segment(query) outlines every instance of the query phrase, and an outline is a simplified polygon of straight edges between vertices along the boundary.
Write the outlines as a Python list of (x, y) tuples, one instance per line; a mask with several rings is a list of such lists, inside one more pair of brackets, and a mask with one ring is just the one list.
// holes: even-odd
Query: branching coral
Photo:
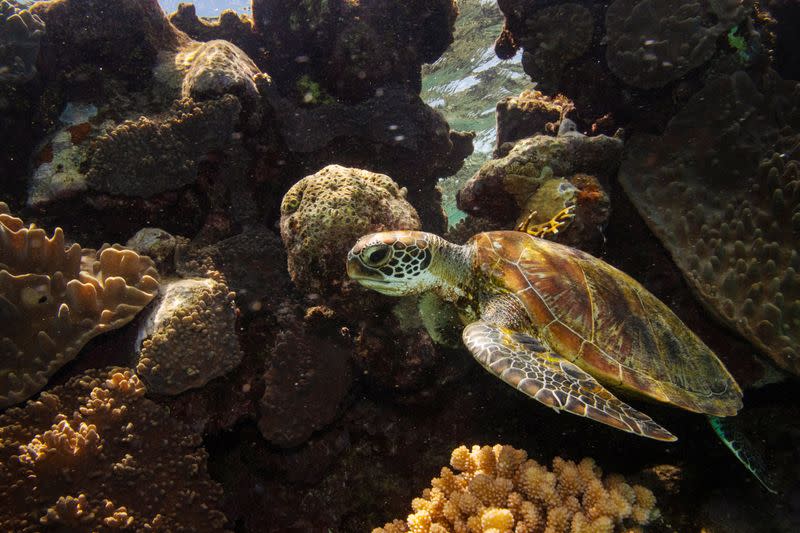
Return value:
[(72, 359), (92, 337), (127, 324), (158, 292), (158, 276), (151, 259), (116, 245), (99, 250), (83, 249), (77, 244), (65, 248), (64, 232), (58, 227), (49, 239), (45, 231), (32, 225), (26, 228), (20, 219), (10, 215), (7, 205), (0, 202), (0, 314), (4, 323), (0, 340), (0, 408), (16, 403), (36, 393), (59, 368)]
[(471, 452), (464, 445), (453, 451), (450, 463), (455, 472), (449, 468), (442, 468), (440, 476), (432, 480), (432, 486), (412, 501), (413, 512), (405, 521), (397, 520), (376, 529), (372, 533), (514, 532), (519, 533), (605, 533), (639, 530), (660, 516), (653, 493), (641, 485), (629, 485), (621, 475), (605, 475), (592, 459), (586, 458), (577, 463), (556, 457), (551, 470), (528, 458), (526, 452), (509, 446), (490, 446), (473, 446)]
[(164, 285), (156, 305), (151, 311), (140, 332), (142, 339), (136, 372), (148, 384), (148, 390), (160, 394), (178, 394), (188, 389), (203, 386), (209, 381), (224, 374), (239, 364), (242, 354), (236, 334), (236, 309), (234, 297), (218, 272), (210, 272), (208, 278), (192, 278), (173, 281)]
[(284, 196), (281, 207), (281, 235), (288, 253), (288, 265), (293, 281), (304, 290), (314, 291), (330, 289), (331, 283), (344, 277), (343, 259), (355, 240), (366, 233), (391, 229), (419, 229), (420, 223), (416, 211), (405, 199), (406, 192), (387, 176), (363, 170), (331, 165), (297, 182)]
[(672, 257), (699, 298), (720, 320), (741, 333), (785, 369), (800, 374), (800, 197), (800, 155), (800, 85), (768, 76), (761, 89), (743, 72), (711, 81), (670, 123), (661, 137), (634, 137), (620, 171), (620, 182), (645, 220), (671, 253)]
[(36, 73), (35, 65), (39, 50), (40, 41), (45, 29), (45, 24), (39, 17), (14, 0), (1, 0), (0, 5), (0, 82), (24, 82), (30, 80)]
[(145, 398), (143, 383), (128, 369), (112, 369), (104, 371), (91, 371), (47, 392), (24, 407), (11, 409), (0, 418), (0, 526), (3, 531), (33, 532), (42, 530), (101, 531), (116, 529), (179, 531), (223, 531), (225, 516), (215, 509), (222, 490), (206, 473), (206, 454), (200, 447), (201, 439), (168, 414), (167, 410)]

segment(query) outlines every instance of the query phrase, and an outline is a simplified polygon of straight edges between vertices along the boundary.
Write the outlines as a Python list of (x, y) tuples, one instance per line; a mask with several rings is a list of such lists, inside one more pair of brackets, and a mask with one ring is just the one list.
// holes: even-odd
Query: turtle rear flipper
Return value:
[(619, 400), (590, 375), (572, 363), (548, 350), (538, 339), (517, 331), (482, 321), (470, 323), (463, 331), (463, 341), (476, 359), (489, 371), (527, 395), (558, 411), (563, 410), (595, 420), (621, 430), (662, 441), (674, 441), (678, 439), (646, 415)]

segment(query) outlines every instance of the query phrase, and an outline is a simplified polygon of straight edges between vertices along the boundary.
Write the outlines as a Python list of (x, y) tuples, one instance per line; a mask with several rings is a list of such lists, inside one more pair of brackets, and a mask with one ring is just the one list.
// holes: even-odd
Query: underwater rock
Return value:
[(134, 86), (141, 86), (152, 77), (151, 69), (155, 65), (159, 51), (176, 50), (179, 45), (188, 41), (188, 37), (169, 23), (157, 0), (53, 0), (36, 3), (30, 10), (45, 22), (47, 30), (41, 46), (41, 62), (43, 74), (49, 79), (62, 80), (69, 86), (87, 88), (91, 86), (90, 78), (97, 82), (108, 76), (120, 78)]
[(393, 229), (419, 229), (420, 221), (414, 207), (405, 200), (406, 190), (400, 187), (388, 176), (354, 168), (330, 165), (296, 183), (284, 196), (281, 206), (281, 234), (288, 256), (288, 269), (294, 283), (304, 292), (329, 292), (346, 277), (344, 259), (355, 241), (361, 236), (371, 232)]
[[(587, 184), (575, 181), (573, 177), (580, 174), (586, 174), (606, 180), (616, 172), (622, 153), (622, 140), (604, 135), (590, 137), (574, 132), (568, 132), (558, 136), (538, 135), (518, 141), (504, 157), (487, 161), (474, 176), (467, 181), (458, 193), (458, 208), (471, 215), (493, 219), (509, 227), (514, 222), (535, 210), (533, 205), (529, 205), (535, 194), (544, 183), (553, 179), (564, 179), (570, 183), (561, 188), (560, 200), (546, 209), (540, 204), (535, 204), (539, 211), (537, 222), (549, 220), (575, 198), (580, 197), (577, 191)], [(600, 184), (592, 184), (595, 189)], [(507, 149), (509, 144), (500, 149)]]
[(576, 113), (574, 105), (568, 98), (562, 95), (551, 97), (535, 90), (526, 90), (517, 97), (504, 97), (497, 105), (496, 112), (497, 134), (496, 145), (498, 149), (507, 142), (514, 142), (535, 135), (557, 134), (559, 126), (564, 118), (576, 119)]
[(98, 250), (82, 249), (77, 243), (66, 248), (63, 230), (57, 228), (49, 239), (44, 230), (33, 226), (25, 227), (20, 219), (10, 215), (6, 204), (0, 202), (0, 314), (4, 326), (0, 346), (0, 408), (22, 401), (39, 391), (56, 371), (71, 360), (92, 337), (125, 325), (152, 300), (158, 291), (159, 277), (151, 259), (116, 245)]
[(748, 17), (753, 5), (752, 0), (727, 0), (716, 2), (704, 2), (697, 0), (681, 0), (677, 2), (665, 2), (658, 0), (616, 0), (607, 8), (605, 21), (608, 43), (606, 54), (608, 66), (615, 75), (629, 85), (644, 89), (659, 88), (679, 78), (708, 61), (716, 51), (718, 39)]
[(710, 81), (669, 124), (662, 136), (637, 136), (630, 143), (620, 170), (619, 181), (648, 225), (666, 247), (696, 295), (719, 320), (740, 333), (784, 369), (800, 374), (800, 243), (800, 164), (796, 152), (800, 129), (800, 85), (768, 75), (759, 88), (744, 71)]
[(1, 0), (0, 5), (0, 83), (22, 83), (28, 81), (36, 75), (36, 61), (39, 53), (40, 41), (45, 31), (45, 25), (41, 18), (14, 0)]
[(300, 79), (302, 75), (310, 75), (330, 93), (343, 100), (356, 101), (371, 97), (380, 89), (392, 84), (400, 84), (419, 94), (421, 83), (420, 68), (423, 63), (431, 63), (441, 55), (452, 41), (454, 24), (458, 10), (454, 0), (413, 0), (402, 2), (387, 0), (360, 2), (341, 0), (299, 2), (283, 0), (253, 0), (252, 9), (256, 30), (261, 37), (262, 45), (270, 52), (269, 71), (278, 79), (288, 83)]
[(592, 458), (585, 458), (578, 463), (557, 457), (553, 459), (552, 471), (528, 457), (526, 451), (499, 444), (492, 447), (474, 445), (471, 451), (462, 445), (452, 452), (450, 464), (453, 469), (442, 467), (440, 476), (433, 479), (429, 488), (411, 502), (413, 512), (405, 521), (395, 520), (382, 527), (374, 529), (372, 533), (400, 533), (424, 531), (570, 531), (577, 533), (627, 531), (640, 528), (658, 519), (660, 515), (653, 491), (640, 485), (631, 485), (619, 474), (604, 475)]
[(595, 27), (593, 11), (580, 3), (574, 2), (566, 2), (537, 9), (526, 0), (499, 0), (498, 5), (506, 17), (502, 38), (498, 38), (500, 54), (505, 58), (513, 57), (511, 51), (519, 47), (523, 48), (522, 64), (526, 73), (541, 86), (550, 89), (556, 88), (562, 71), (567, 64), (585, 54), (592, 44)]
[(216, 19), (202, 18), (198, 17), (194, 5), (190, 3), (179, 3), (176, 12), (169, 15), (170, 22), (194, 40), (204, 42), (220, 39), (227, 41), (242, 49), (251, 57), (255, 59), (259, 57), (258, 61), (259, 65), (264, 58), (258, 56), (265, 56), (265, 51), (261, 46), (257, 35), (254, 30), (252, 18), (229, 9), (222, 11)]
[(141, 229), (132, 237), (127, 241), (126, 246), (141, 255), (145, 255), (151, 258), (160, 272), (164, 273), (168, 272), (174, 268), (174, 255), (178, 242), (174, 236), (163, 230), (158, 228), (147, 227)]
[(0, 508), (0, 527), (5, 531), (38, 531), (45, 529), (98, 531), (112, 529), (191, 531), (223, 531), (226, 519), (216, 506), (222, 495), (221, 487), (206, 472), (207, 453), (201, 448), (201, 438), (169, 415), (167, 410), (144, 397), (145, 387), (129, 369), (90, 370), (47, 392), (22, 408), (10, 409), (0, 417), (0, 497), (4, 503)]
[(297, 330), (293, 329), (279, 332), (273, 348), (267, 360), (264, 376), (265, 390), (260, 403), (258, 426), (265, 439), (278, 446), (293, 447), (307, 441), (315, 431), (320, 430), (334, 420), (340, 411), (353, 379), (349, 353), (323, 336), (317, 335), (308, 327)]
[(201, 387), (213, 379), (225, 374), (240, 363), (242, 354), (236, 332), (236, 306), (234, 302), (234, 294), (230, 292), (221, 275), (216, 272), (210, 272), (208, 277), (183, 279), (164, 282), (159, 295), (141, 325), (137, 341), (138, 361), (135, 368), (137, 373), (147, 385), (148, 391), (157, 394), (178, 394), (188, 389)]

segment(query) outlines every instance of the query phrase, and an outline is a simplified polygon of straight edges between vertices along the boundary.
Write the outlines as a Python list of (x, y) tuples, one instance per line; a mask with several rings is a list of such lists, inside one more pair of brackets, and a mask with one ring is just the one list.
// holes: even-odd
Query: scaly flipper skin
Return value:
[(595, 420), (621, 430), (662, 441), (674, 441), (678, 439), (646, 415), (619, 400), (590, 375), (565, 359), (551, 352), (536, 338), (514, 330), (482, 321), (470, 323), (463, 331), (463, 341), (473, 355), (486, 369), (527, 395), (556, 410), (563, 410)]

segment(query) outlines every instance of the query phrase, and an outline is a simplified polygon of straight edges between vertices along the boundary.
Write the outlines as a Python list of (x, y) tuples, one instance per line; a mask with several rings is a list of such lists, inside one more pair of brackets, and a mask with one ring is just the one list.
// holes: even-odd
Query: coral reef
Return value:
[(36, 61), (39, 51), (40, 41), (45, 31), (45, 24), (39, 17), (14, 0), (1, 0), (0, 5), (0, 83), (19, 83), (28, 81), (36, 75)]
[(372, 533), (435, 533), (476, 531), (530, 533), (541, 532), (552, 533), (569, 531), (573, 533), (628, 531), (631, 526), (639, 527), (648, 525), (660, 516), (654, 494), (642, 485), (630, 485), (622, 476), (613, 474), (603, 477), (602, 471), (591, 458), (586, 458), (578, 463), (556, 457), (551, 471), (528, 457), (525, 451), (502, 445), (476, 446), (470, 451), (464, 446), (454, 449), (449, 463), (457, 473), (446, 467), (442, 468), (440, 476), (432, 480), (432, 486), (412, 501), (413, 512), (405, 521), (397, 520), (375, 529)]
[(458, 11), (454, 0), (414, 0), (403, 2), (384, 0), (357, 2), (346, 0), (312, 0), (301, 2), (281, 0), (254, 0), (252, 7), (255, 26), (266, 49), (270, 51), (269, 71), (278, 79), (295, 80), (299, 62), (301, 73), (317, 72), (326, 89), (339, 98), (355, 102), (373, 96), (376, 90), (392, 84), (400, 84), (418, 93), (420, 88), (420, 67), (437, 59), (452, 41), (453, 26)]
[(186, 98), (176, 102), (170, 112), (163, 117), (152, 118), (142, 117), (136, 121), (127, 121), (115, 127), (94, 141), (89, 151), (90, 166), (86, 174), (87, 185), (93, 190), (115, 195), (148, 197), (162, 192), (179, 188), (193, 182), (197, 174), (197, 161), (211, 151), (224, 149), (229, 143), (241, 109), (238, 99), (230, 95), (226, 95), (218, 100), (199, 102)]
[(505, 144), (499, 148), (501, 158), (488, 161), (462, 188), (457, 195), (458, 207), (472, 216), (487, 218), (499, 225), (510, 228), (528, 219), (532, 225), (548, 221), (567, 206), (574, 205), (576, 217), (567, 228), (570, 232), (569, 237), (561, 242), (590, 248), (602, 238), (597, 229), (603, 227), (607, 221), (609, 202), (601, 181), (606, 182), (617, 170), (624, 145), (620, 139), (603, 135), (588, 137), (564, 127), (572, 122), (565, 118), (559, 136), (538, 135), (520, 140), (515, 145)]
[(644, 136), (633, 138), (620, 171), (620, 182), (647, 223), (671, 253), (696, 295), (722, 322), (735, 329), (785, 369), (800, 374), (800, 259), (797, 234), (800, 227), (797, 144), (800, 127), (800, 88), (796, 83), (769, 76), (759, 89), (744, 71), (712, 81), (672, 119), (662, 137)]
[(55, 0), (45, 2), (37, 2), (30, 10), (45, 22), (47, 29), (41, 45), (43, 73), (48, 78), (61, 80), (79, 93), (90, 89), (93, 83), (102, 85), (101, 79), (110, 75), (121, 79), (133, 86), (140, 86), (152, 77), (152, 70), (160, 51), (175, 50), (179, 45), (188, 41), (188, 37), (169, 23), (157, 0)]
[(141, 229), (132, 237), (127, 241), (126, 246), (141, 255), (145, 255), (151, 258), (161, 273), (167, 272), (174, 268), (174, 255), (178, 242), (177, 238), (162, 229), (149, 227), (146, 227)]
[(265, 439), (274, 444), (286, 447), (295, 446), (306, 442), (313, 433), (330, 423), (341, 410), (343, 401), (350, 388), (353, 376), (349, 360), (349, 353), (323, 337), (314, 334), (310, 327), (279, 332), (268, 359), (264, 376), (265, 390), (259, 406), (259, 428)]
[(139, 530), (204, 531), (223, 531), (226, 519), (215, 507), (222, 490), (206, 473), (206, 452), (200, 448), (201, 439), (171, 417), (166, 410), (144, 397), (145, 387), (127, 368), (84, 373), (43, 394), (39, 399), (0, 415), (0, 496), (4, 503), (0, 508), (0, 527), (6, 531), (87, 530), (97, 531), (124, 528)]
[(207, 278), (192, 278), (164, 282), (158, 298), (146, 317), (139, 331), (139, 358), (135, 368), (137, 373), (147, 385), (148, 391), (158, 394), (178, 394), (188, 389), (201, 387), (211, 380), (226, 373), (240, 363), (242, 355), (236, 333), (236, 308), (233, 297), (220, 273), (211, 271)]
[(569, 99), (562, 95), (550, 97), (536, 90), (525, 90), (519, 96), (503, 98), (497, 105), (496, 112), (497, 132), (496, 147), (500, 148), (504, 143), (513, 142), (535, 135), (557, 133), (563, 118), (577, 119), (574, 105)]
[(288, 268), (293, 281), (302, 290), (308, 292), (328, 291), (345, 277), (343, 258), (357, 238), (369, 232), (393, 229), (419, 229), (420, 223), (416, 211), (405, 199), (406, 193), (389, 176), (331, 164), (315, 174), (301, 179), (285, 194), (281, 206), (281, 235), (288, 254)]
[(258, 50), (260, 46), (259, 40), (253, 28), (253, 22), (249, 16), (237, 14), (234, 10), (224, 10), (215, 21), (198, 17), (194, 5), (189, 3), (179, 3), (176, 12), (169, 15), (170, 22), (194, 40), (204, 42), (219, 39), (225, 40), (246, 51), (250, 57), (256, 58), (260, 55), (265, 55), (263, 49), (260, 54)]
[(0, 342), (0, 407), (11, 405), (27, 398), (40, 390), (57, 370), (72, 359), (92, 337), (127, 324), (158, 292), (158, 275), (150, 259), (116, 245), (95, 250), (82, 248), (77, 243), (66, 248), (64, 232), (58, 227), (49, 239), (45, 231), (32, 225), (26, 228), (20, 219), (10, 215), (7, 205), (0, 202), (0, 306), (2, 310), (3, 332)]
[(701, 2), (697, 0), (683, 0), (667, 3), (656, 0), (616, 0), (607, 8), (605, 21), (608, 40), (606, 55), (608, 65), (612, 72), (629, 85), (644, 89), (661, 87), (708, 61), (717, 49), (717, 39), (745, 19), (752, 8), (752, 0), (727, 0), (720, 2)]

